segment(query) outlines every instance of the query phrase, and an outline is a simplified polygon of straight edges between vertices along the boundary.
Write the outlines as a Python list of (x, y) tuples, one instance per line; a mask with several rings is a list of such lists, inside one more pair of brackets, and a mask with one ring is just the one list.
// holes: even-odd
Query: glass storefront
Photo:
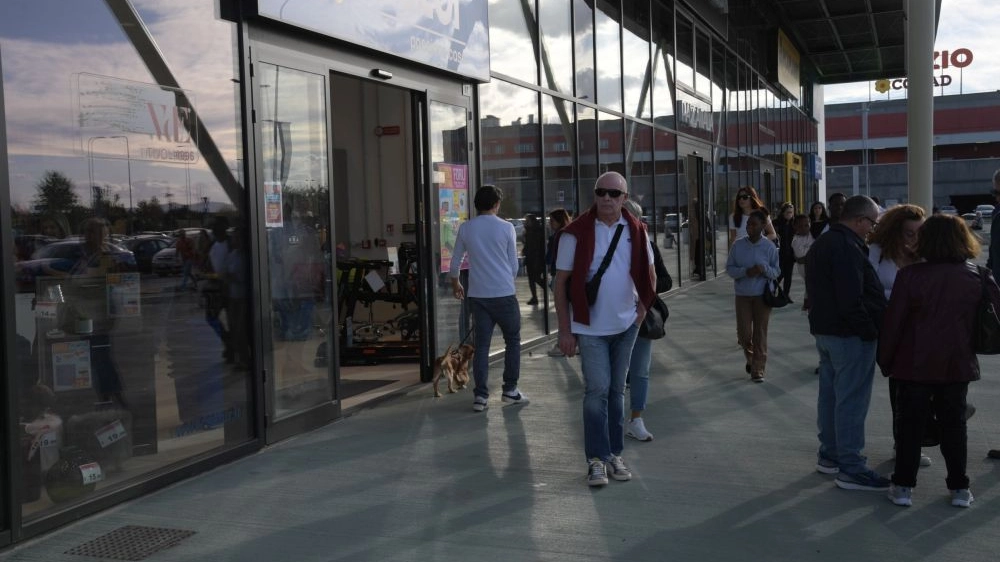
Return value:
[(248, 270), (238, 75), (235, 69), (236, 25), (216, 19), (212, 1), (187, 5), (41, 0), (0, 6), (0, 55), (6, 135), (7, 191), (14, 248), (4, 275), (13, 275), (16, 287), (6, 328), (13, 331), (16, 374), (10, 385), (17, 397), (20, 442), (15, 449), (22, 520), (28, 522), (82, 502), (170, 466), (251, 438), (252, 411), (249, 407)]
[[(41, 521), (137, 483), (269, 437), (260, 433), (282, 422), (294, 434), (298, 413), (347, 399), (345, 380), (365, 389), (392, 382), (330, 360), (351, 350), (362, 364), (369, 349), (421, 364), (408, 369), (424, 375), (435, 356), (468, 332), (466, 316), (443, 280), (456, 227), (470, 216), (470, 197), (481, 183), (494, 183), (505, 192), (500, 215), (515, 224), (523, 266), (516, 281), (526, 343), (556, 331), (546, 255), (549, 213), (561, 208), (576, 216), (591, 206), (594, 179), (609, 169), (625, 174), (676, 285), (720, 274), (726, 251), (726, 217), (739, 186), (754, 185), (772, 207), (786, 200), (784, 155), (816, 152), (816, 125), (799, 102), (780, 95), (758, 72), (759, 58), (734, 31), (725, 42), (684, 9), (669, 1), (533, 0), (520, 3), (478, 1), (447, 27), (466, 48), (438, 60), (430, 50), (347, 45), (352, 29), (334, 16), (310, 26), (301, 5), (286, 13), (280, 0), (261, 0), (258, 15), (240, 23), (227, 22), (229, 2), (194, 0), (182, 6), (133, 0), (34, 1), (0, 3), (0, 89), (2, 206), (9, 214), (4, 280), (16, 291), (4, 299), (12, 401), (19, 442), (11, 445), (14, 507), (0, 515), (0, 530)], [(382, 276), (395, 297), (365, 289), (364, 299), (345, 299), (342, 287), (362, 285), (349, 260), (391, 260), (394, 251), (400, 261)], [(358, 331), (378, 325), (399, 331), (395, 339)], [(301, 37), (287, 31), (296, 24), (314, 30)], [(254, 50), (247, 45), (264, 40), (273, 50)], [(492, 351), (504, 348), (498, 333)], [(240, 71), (255, 63), (253, 77)]]

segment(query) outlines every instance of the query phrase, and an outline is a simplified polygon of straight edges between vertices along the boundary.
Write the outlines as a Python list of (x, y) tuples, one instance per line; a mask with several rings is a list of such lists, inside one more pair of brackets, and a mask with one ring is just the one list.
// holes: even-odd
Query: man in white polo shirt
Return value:
[[(607, 485), (609, 472), (613, 479), (623, 481), (631, 480), (631, 473), (622, 459), (625, 426), (624, 387), (632, 350), (640, 325), (655, 296), (655, 274), (652, 251), (640, 219), (621, 209), (629, 191), (625, 178), (616, 172), (605, 172), (595, 182), (595, 203), (591, 208), (564, 228), (560, 237), (556, 261), (555, 300), (559, 331), (558, 346), (567, 357), (572, 357), (579, 346), (585, 390), (583, 406), (585, 454), (588, 465), (588, 484), (592, 486)], [(596, 278), (600, 280), (597, 290), (593, 290)]]
[(474, 339), (473, 376), (475, 381), (473, 410), (480, 413), (488, 407), (488, 357), (494, 326), (499, 325), (505, 341), (505, 357), (501, 400), (508, 403), (525, 404), (529, 401), (518, 389), (520, 358), (520, 308), (516, 299), (514, 281), (519, 267), (514, 226), (497, 216), (501, 199), (501, 191), (493, 185), (485, 185), (475, 192), (474, 202), (478, 215), (461, 225), (458, 231), (451, 260), (449, 274), (455, 298), (465, 299), (465, 292), (459, 280), (460, 266), (467, 253), (469, 264), (469, 287), (468, 296), (474, 324)]

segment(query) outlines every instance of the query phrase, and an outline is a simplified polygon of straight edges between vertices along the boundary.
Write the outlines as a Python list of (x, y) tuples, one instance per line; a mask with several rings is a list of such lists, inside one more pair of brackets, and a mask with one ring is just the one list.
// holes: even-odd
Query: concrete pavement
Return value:
[[(437, 399), (425, 384), (336, 423), (267, 448), (254, 455), (86, 519), (0, 554), (0, 560), (56, 562), (94, 560), (64, 552), (127, 524), (197, 531), (174, 547), (149, 556), (149, 561), (478, 561), (611, 559), (637, 561), (983, 561), (996, 559), (1000, 540), (1000, 462), (984, 458), (987, 448), (1000, 446), (998, 401), (1000, 357), (982, 357), (984, 380), (972, 385), (969, 399), (979, 407), (969, 429), (969, 471), (976, 500), (971, 509), (951, 508), (944, 482), (944, 463), (937, 449), (926, 450), (935, 464), (921, 470), (912, 508), (894, 507), (881, 493), (839, 490), (829, 477), (815, 472), (816, 355), (806, 318), (796, 304), (772, 313), (767, 380), (762, 385), (749, 382), (736, 341), (731, 280), (724, 277), (677, 290), (669, 296), (668, 337), (655, 343), (646, 424), (656, 439), (648, 444), (627, 440), (624, 456), (635, 478), (593, 490), (585, 484), (581, 415), (582, 385), (578, 359), (548, 358), (546, 343), (523, 352), (521, 389), (532, 399), (526, 406), (500, 404), (498, 363), (491, 368), (495, 390), (486, 413), (472, 413), (469, 390)], [(869, 463), (885, 475), (891, 472), (892, 445), (886, 381), (877, 375), (867, 431)], [(797, 278), (791, 295), (800, 303), (802, 284)]]

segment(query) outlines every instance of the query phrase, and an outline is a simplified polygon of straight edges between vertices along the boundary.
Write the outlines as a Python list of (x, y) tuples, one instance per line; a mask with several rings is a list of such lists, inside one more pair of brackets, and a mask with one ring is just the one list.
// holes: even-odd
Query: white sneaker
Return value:
[(478, 412), (482, 412), (488, 408), (488, 401), (486, 397), (476, 396), (474, 399), (473, 408), (472, 406), (473, 411)]
[(599, 459), (595, 458), (588, 461), (588, 486), (603, 486), (608, 484), (607, 472), (606, 470), (605, 463)]
[(919, 462), (919, 466), (924, 467), (928, 467), (932, 465), (932, 459), (928, 456), (924, 454), (921, 454)]
[(618, 481), (627, 481), (631, 479), (632, 475), (631, 471), (627, 467), (621, 457), (613, 454), (610, 459), (606, 463), (607, 472), (610, 476), (612, 478)]
[(632, 419), (628, 422), (625, 434), (626, 436), (639, 441), (648, 442), (653, 440), (653, 435), (649, 432), (647, 430), (644, 425), (643, 419), (641, 417)]
[(529, 399), (524, 394), (519, 391), (520, 390), (516, 388), (507, 392), (503, 392), (501, 398), (502, 402), (509, 403), (520, 404), (524, 405), (529, 403)]
[(546, 353), (550, 357), (564, 357), (565, 355), (561, 350), (557, 343)]

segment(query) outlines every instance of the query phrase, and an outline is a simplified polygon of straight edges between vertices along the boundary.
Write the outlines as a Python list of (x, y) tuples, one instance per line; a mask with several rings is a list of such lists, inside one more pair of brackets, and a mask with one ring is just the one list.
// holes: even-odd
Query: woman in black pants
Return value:
[(792, 240), (795, 234), (794, 229), (794, 218), (795, 212), (793, 204), (787, 201), (781, 207), (777, 217), (772, 223), (779, 240), (779, 265), (781, 273), (778, 281), (782, 284), (785, 294), (788, 296), (794, 274), (795, 258), (794, 251), (792, 247)]

